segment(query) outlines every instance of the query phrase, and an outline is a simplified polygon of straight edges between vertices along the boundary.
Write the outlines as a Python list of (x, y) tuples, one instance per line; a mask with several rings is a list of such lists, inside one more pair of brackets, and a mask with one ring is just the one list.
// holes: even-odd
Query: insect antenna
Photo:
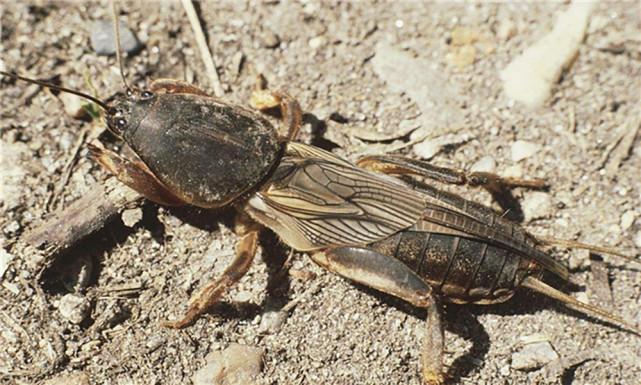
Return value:
[(116, 4), (115, 0), (111, 2), (112, 8), (112, 13), (114, 25), (114, 29), (116, 49), (116, 56), (119, 67), (120, 72), (125, 88), (129, 94), (132, 90), (127, 82), (126, 77), (124, 73), (121, 48), (120, 41), (120, 30), (118, 18), (118, 13)]
[(1, 75), (32, 83), (37, 84), (44, 87), (62, 92), (71, 93), (89, 100), (96, 104), (104, 110), (107, 111), (109, 108), (107, 104), (103, 101), (97, 98), (83, 92), (60, 86), (55, 85), (48, 82), (43, 81), (29, 78), (15, 74), (3, 71), (0, 71)]
[(637, 335), (641, 336), (641, 330), (620, 318), (596, 306), (581, 302), (573, 297), (562, 292), (531, 276), (527, 276), (522, 282), (522, 286), (549, 297), (564, 303), (567, 306), (583, 314), (593, 317), (601, 319), (625, 329)]

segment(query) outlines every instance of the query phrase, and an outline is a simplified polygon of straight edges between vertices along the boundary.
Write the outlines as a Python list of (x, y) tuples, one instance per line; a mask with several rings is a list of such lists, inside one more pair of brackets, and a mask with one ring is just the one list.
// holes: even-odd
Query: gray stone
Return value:
[[(113, 55), (116, 53), (115, 40), (115, 34), (113, 21), (107, 20), (97, 20), (92, 23), (91, 28), (91, 33), (90, 37), (92, 49), (99, 55)], [(129, 54), (134, 54), (140, 51), (143, 46), (133, 32), (122, 20), (120, 23), (120, 44), (123, 51)]]

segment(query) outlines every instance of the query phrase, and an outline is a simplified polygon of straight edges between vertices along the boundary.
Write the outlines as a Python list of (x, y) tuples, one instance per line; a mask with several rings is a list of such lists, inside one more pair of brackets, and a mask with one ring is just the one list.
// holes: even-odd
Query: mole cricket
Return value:
[[(221, 276), (201, 288), (193, 297), (184, 316), (177, 321), (165, 322), (164, 326), (181, 329), (189, 326), (223, 297), (227, 289), (240, 280), (250, 267), (257, 250), (259, 233), (266, 228), (275, 232), (283, 243), (298, 251), (307, 252), (318, 265), (344, 278), (398, 298), (426, 311), (425, 330), (421, 356), (421, 376), (425, 384), (443, 384), (447, 373), (443, 366), (444, 337), (441, 309), (441, 302), (488, 304), (508, 301), (520, 286), (563, 302), (568, 307), (640, 335), (638, 327), (596, 306), (583, 303), (543, 282), (543, 273), (550, 273), (565, 281), (569, 280), (569, 270), (546, 251), (546, 246), (561, 245), (614, 254), (632, 260), (613, 249), (568, 241), (539, 239), (493, 210), (422, 182), (426, 179), (441, 183), (483, 187), (489, 190), (514, 187), (537, 188), (544, 186), (544, 181), (506, 178), (493, 174), (436, 167), (427, 162), (394, 155), (364, 157), (354, 164), (322, 149), (295, 141), (302, 122), (302, 110), (297, 101), (286, 92), (257, 89), (252, 96), (252, 109), (229, 103), (185, 82), (166, 79), (152, 81), (147, 90), (129, 86), (122, 69), (121, 49), (117, 46), (117, 57), (125, 90), (108, 102), (81, 92), (3, 71), (1, 75), (87, 98), (103, 110), (108, 129), (133, 151), (126, 157), (101, 146), (89, 145), (92, 157), (119, 180), (153, 202), (167, 206), (191, 205), (203, 208), (233, 207), (238, 211), (236, 231), (238, 236), (234, 259)], [(286, 132), (283, 136), (261, 112), (279, 107)], [(114, 22), (117, 37), (119, 25)]]

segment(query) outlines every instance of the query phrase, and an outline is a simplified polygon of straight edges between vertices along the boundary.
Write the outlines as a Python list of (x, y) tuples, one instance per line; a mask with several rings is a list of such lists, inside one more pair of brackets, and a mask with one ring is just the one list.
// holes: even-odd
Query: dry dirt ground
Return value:
[[(261, 254), (247, 276), (226, 297), (224, 303), (187, 330), (163, 329), (158, 322), (181, 315), (192, 292), (222, 271), (230, 259), (236, 237), (230, 229), (231, 211), (203, 212), (193, 209), (167, 209), (146, 203), (142, 221), (130, 229), (117, 220), (68, 253), (37, 283), (27, 254), (10, 245), (49, 212), (69, 204), (106, 179), (108, 175), (87, 157), (87, 146), (81, 145), (75, 160), (76, 145), (84, 132), (114, 146), (115, 140), (98, 126), (69, 117), (58, 97), (35, 86), (3, 79), (0, 94), (3, 186), (0, 225), (3, 248), (9, 250), (10, 263), (0, 282), (0, 383), (30, 384), (75, 372), (85, 372), (94, 384), (186, 384), (205, 363), (205, 355), (234, 343), (261, 347), (265, 353), (259, 384), (419, 384), (418, 361), (424, 314), (388, 297), (355, 286), (314, 266), (305, 254), (293, 254), (295, 273), (284, 279), (269, 279), (268, 270), (290, 252), (266, 234)], [(552, 188), (532, 204), (542, 212), (523, 223), (531, 232), (636, 250), (641, 249), (641, 198), (639, 137), (618, 163), (622, 138), (639, 112), (641, 69), (638, 41), (626, 38), (641, 35), (639, 2), (603, 3), (597, 7), (575, 62), (556, 85), (552, 97), (542, 109), (528, 110), (506, 100), (498, 73), (515, 56), (549, 30), (566, 4), (451, 4), (360, 2), (271, 1), (264, 3), (203, 3), (199, 11), (229, 100), (245, 103), (254, 80), (253, 71), (261, 71), (274, 87), (288, 89), (319, 122), (305, 124), (301, 138), (354, 160), (365, 147), (390, 143), (370, 143), (357, 138), (365, 130), (391, 137), (403, 120), (417, 116), (418, 110), (412, 99), (391, 90), (373, 71), (371, 60), (381, 40), (427, 61), (471, 100), (463, 106), (467, 141), (447, 148), (432, 160), (437, 164), (466, 169), (484, 157), (493, 157), (497, 172), (547, 178)], [(641, 377), (641, 338), (572, 312), (551, 300), (523, 291), (508, 303), (492, 306), (446, 306), (446, 362), (456, 384), (639, 384)], [(1, 66), (39, 78), (59, 77), (61, 84), (91, 92), (106, 98), (122, 88), (114, 57), (97, 56), (90, 46), (91, 21), (110, 18), (109, 2), (2, 2)], [(189, 25), (179, 2), (136, 2), (121, 4), (122, 18), (146, 45), (141, 52), (125, 61), (130, 81), (141, 85), (150, 78), (173, 77), (210, 87)], [(609, 278), (599, 282), (587, 253), (558, 251), (554, 255), (569, 264), (580, 287), (577, 294), (641, 326), (641, 269), (606, 256)], [(523, 336), (546, 339), (561, 358), (559, 375), (550, 374), (549, 366), (527, 372), (512, 368), (512, 354), (523, 349)], [(472, 63), (457, 61), (451, 35), (461, 25), (479, 36)], [(81, 324), (73, 324), (58, 311), (62, 296), (74, 291), (90, 305)], [(516, 139), (539, 144), (537, 153), (516, 163), (509, 152)], [(264, 314), (302, 296), (281, 325), (267, 320)], [(460, 189), (464, 195), (493, 205), (486, 192)], [(532, 193), (516, 189), (514, 196), (525, 203)]]

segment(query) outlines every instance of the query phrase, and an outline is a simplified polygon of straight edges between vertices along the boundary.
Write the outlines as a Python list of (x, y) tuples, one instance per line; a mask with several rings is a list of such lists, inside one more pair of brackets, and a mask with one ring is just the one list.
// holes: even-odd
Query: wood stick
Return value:
[(53, 213), (40, 225), (23, 236), (21, 241), (32, 247), (44, 250), (44, 260), (40, 262), (45, 267), (58, 255), (76, 244), (89, 235), (102, 228), (125, 209), (137, 206), (142, 203), (143, 197), (135, 191), (124, 185), (115, 178), (110, 178), (104, 184), (100, 184), (89, 193), (76, 201), (66, 208), (60, 209)]

